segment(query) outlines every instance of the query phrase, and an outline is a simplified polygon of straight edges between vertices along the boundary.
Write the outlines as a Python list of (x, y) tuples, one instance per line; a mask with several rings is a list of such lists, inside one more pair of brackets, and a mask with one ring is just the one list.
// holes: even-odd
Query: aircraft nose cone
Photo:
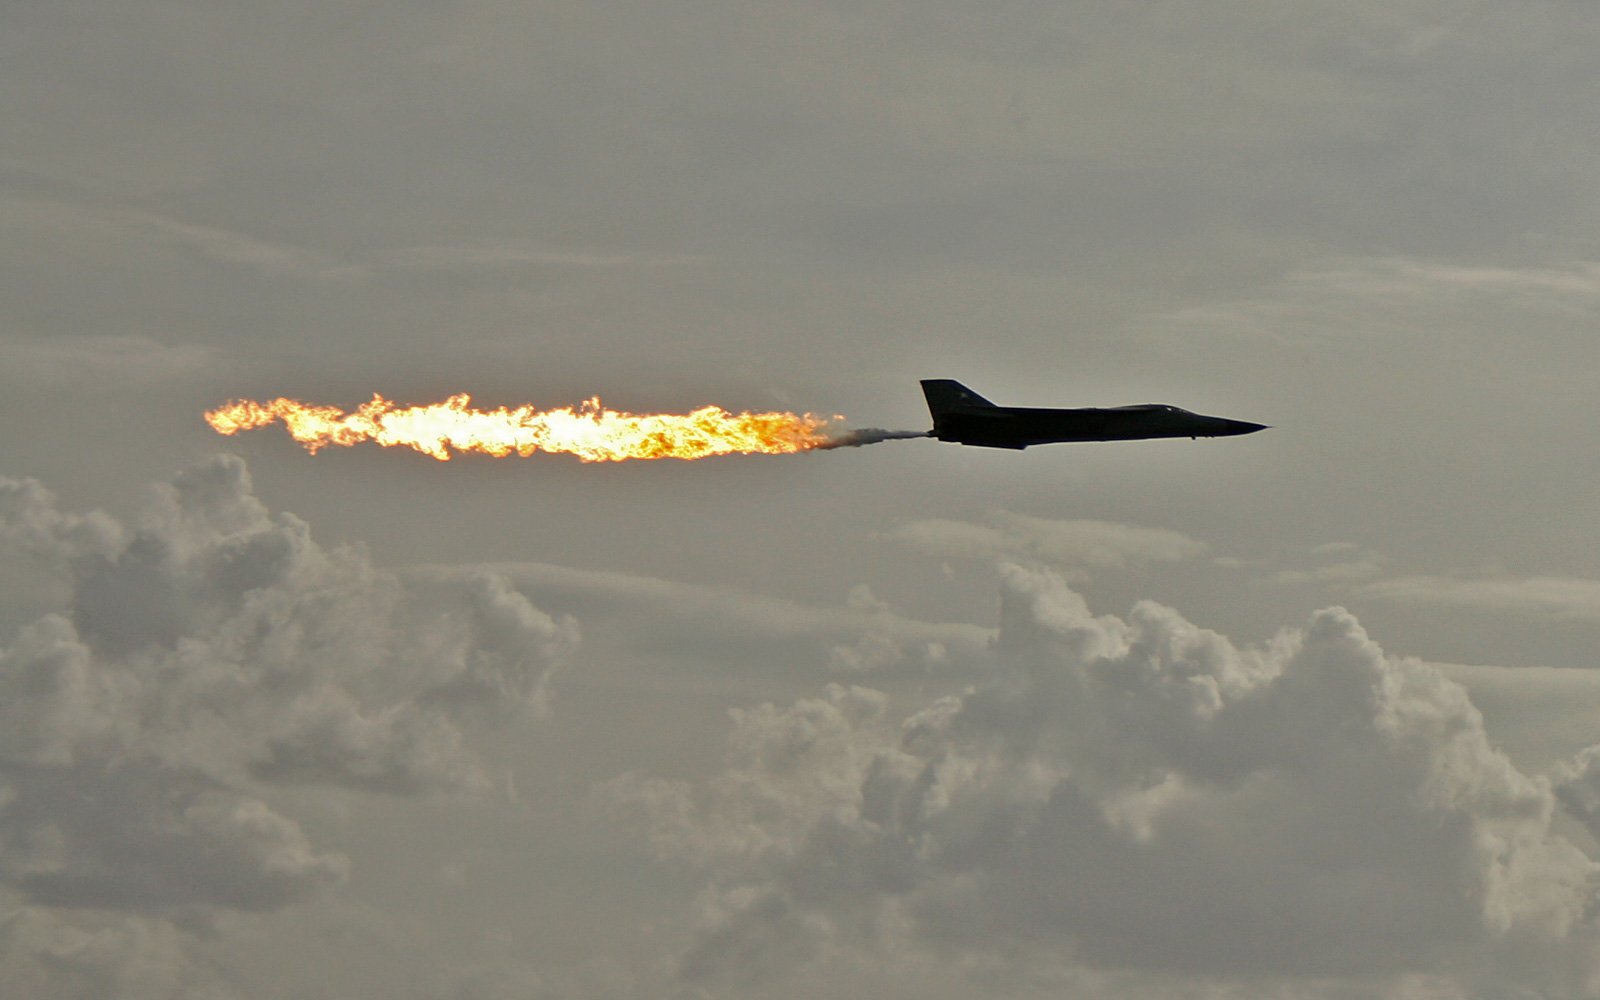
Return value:
[(1230, 436), (1248, 434), (1267, 429), (1269, 425), (1238, 420), (1224, 419), (1219, 434), (1225, 436)]

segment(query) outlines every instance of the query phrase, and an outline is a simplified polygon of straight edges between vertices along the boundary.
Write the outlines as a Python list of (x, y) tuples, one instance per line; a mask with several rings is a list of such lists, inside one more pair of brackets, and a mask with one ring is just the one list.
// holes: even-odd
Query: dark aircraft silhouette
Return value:
[(1045, 443), (1242, 435), (1263, 429), (1266, 425), (1197, 414), (1167, 404), (1146, 404), (1107, 408), (1054, 409), (998, 406), (952, 379), (929, 379), (920, 381), (935, 425), (930, 435), (940, 440), (975, 446), (1018, 449)]

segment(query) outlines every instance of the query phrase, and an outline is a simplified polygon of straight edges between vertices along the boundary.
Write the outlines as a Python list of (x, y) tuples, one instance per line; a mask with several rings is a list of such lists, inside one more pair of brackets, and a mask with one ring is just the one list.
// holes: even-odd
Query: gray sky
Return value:
[[(0, 9), (0, 745), (0, 993), (46, 997), (216, 998), (943, 997), (1400, 998), (1600, 995), (1600, 928), (1593, 916), (1600, 806), (1599, 538), (1600, 310), (1600, 11), (1572, 3), (647, 3), (267, 4), (84, 0)], [(564, 406), (596, 394), (620, 410), (783, 409), (845, 415), (854, 426), (925, 429), (918, 377), (957, 378), (1002, 404), (1095, 406), (1157, 401), (1274, 426), (1253, 437), (991, 451), (916, 440), (795, 456), (587, 465), (559, 456), (448, 461), (371, 447), (306, 454), (276, 429), (219, 439), (199, 415), (229, 398), (286, 395), (349, 407), (370, 397)]]

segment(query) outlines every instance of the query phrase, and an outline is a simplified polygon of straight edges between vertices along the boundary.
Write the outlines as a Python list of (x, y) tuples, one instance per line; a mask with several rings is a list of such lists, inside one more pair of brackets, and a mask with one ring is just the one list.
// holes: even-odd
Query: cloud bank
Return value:
[[(1151, 601), (1138, 604), (1127, 618), (1096, 616), (1056, 573), (1010, 566), (1004, 573), (999, 673), (991, 680), (898, 718), (885, 693), (833, 684), (823, 697), (734, 711), (725, 771), (703, 785), (629, 773), (599, 790), (615, 814), (636, 822), (656, 854), (697, 865), (707, 876), (697, 927), (676, 968), (683, 983), (733, 995), (759, 981), (837, 967), (864, 955), (913, 971), (931, 962), (1003, 954), (1038, 970), (1074, 963), (1115, 975), (1184, 976), (1224, 991), (1246, 981), (1300, 983), (1284, 995), (1310, 995), (1329, 979), (1365, 982), (1374, 995), (1394, 995), (1426, 982), (1451, 995), (1499, 995), (1523, 988), (1559, 996), (1595, 993), (1594, 862), (1554, 828), (1559, 789), (1514, 767), (1490, 742), (1465, 690), (1425, 664), (1384, 654), (1347, 611), (1329, 608), (1259, 648), (1242, 648)], [(1596, 767), (1590, 750), (1560, 779), (1559, 796), (1592, 821)]]
[[(216, 913), (270, 914), (320, 898), (348, 877), (351, 863), (274, 804), (280, 789), (296, 785), (393, 796), (490, 790), (499, 774), (473, 745), (486, 731), (546, 708), (549, 681), (577, 643), (576, 626), (528, 600), (570, 605), (638, 631), (612, 648), (710, 650), (727, 643), (744, 663), (802, 648), (815, 671), (870, 678), (885, 690), (832, 683), (817, 697), (734, 708), (721, 769), (702, 781), (628, 773), (600, 786), (596, 799), (659, 859), (697, 872), (701, 888), (663, 981), (646, 975), (627, 989), (711, 996), (781, 995), (800, 982), (934, 996), (982, 988), (1098, 996), (1335, 996), (1600, 995), (1594, 887), (1600, 871), (1573, 836), (1579, 825), (1600, 837), (1600, 748), (1586, 749), (1546, 778), (1522, 771), (1493, 746), (1466, 691), (1430, 665), (1384, 653), (1345, 610), (1328, 609), (1260, 646), (1240, 646), (1151, 601), (1123, 616), (1097, 615), (1050, 562), (1100, 571), (1204, 556), (1206, 547), (1170, 531), (998, 515), (986, 524), (920, 521), (891, 536), (929, 554), (1001, 562), (1001, 627), (924, 623), (895, 614), (864, 585), (839, 609), (819, 609), (712, 589), (539, 565), (383, 571), (359, 549), (322, 547), (296, 517), (264, 508), (239, 460), (220, 456), (159, 485), (139, 519), (69, 512), (34, 481), (0, 480), (0, 571), (61, 581), (59, 601), (0, 644), (0, 903), (0, 985), (31, 996), (236, 996), (190, 933)], [(923, 682), (978, 677), (965, 691), (926, 701)]]
[[(471, 747), (471, 732), (543, 708), (546, 681), (578, 640), (574, 621), (547, 616), (493, 573), (469, 573), (450, 581), (405, 581), (373, 565), (359, 548), (322, 548), (293, 514), (272, 514), (254, 497), (244, 463), (222, 455), (161, 484), (137, 524), (61, 511), (49, 492), (32, 480), (0, 480), (0, 548), (8, 572), (47, 573), (66, 582), (64, 601), (0, 645), (0, 888), (28, 905), (10, 916), (5, 947), (31, 949), (69, 996), (74, 982), (120, 982), (118, 966), (80, 972), (48, 958), (66, 938), (115, 955), (130, 940), (171, 951), (180, 938), (163, 922), (198, 910), (269, 911), (304, 901), (346, 878), (347, 859), (313, 844), (298, 824), (265, 801), (272, 785), (318, 785), (400, 795), (489, 789), (489, 767)], [(86, 914), (123, 914), (122, 922), (85, 930)]]

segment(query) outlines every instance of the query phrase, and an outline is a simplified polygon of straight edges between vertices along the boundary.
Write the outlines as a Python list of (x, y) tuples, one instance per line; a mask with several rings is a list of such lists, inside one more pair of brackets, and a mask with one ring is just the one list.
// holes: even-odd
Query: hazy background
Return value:
[[(552, 996), (1595, 996), (1592, 757), (1573, 756), (1600, 737), (1599, 451), (1600, 291), (1600, 12), (1574, 3), (836, 4), (88, 2), (0, 6), (0, 644), (3, 679), (0, 982), (21, 996), (486, 997)], [(348, 406), (370, 397), (564, 405), (595, 395), (624, 411), (776, 408), (844, 415), (855, 426), (925, 429), (918, 377), (957, 378), (1001, 404), (1073, 406), (1157, 401), (1274, 426), (1253, 437), (988, 451), (919, 440), (790, 457), (587, 465), (562, 457), (436, 460), (372, 447), (306, 455), (276, 429), (217, 439), (199, 415), (227, 398), (284, 395)]]

